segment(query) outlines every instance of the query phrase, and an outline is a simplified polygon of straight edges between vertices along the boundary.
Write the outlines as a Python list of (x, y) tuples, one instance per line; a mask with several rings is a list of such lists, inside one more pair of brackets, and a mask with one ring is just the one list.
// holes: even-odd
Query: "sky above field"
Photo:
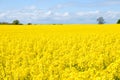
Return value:
[(120, 17), (120, 0), (0, 0), (0, 22), (11, 22), (16, 19), (20, 20), (20, 22), (25, 23), (30, 23), (28, 22), (35, 23), (75, 23), (90, 24), (97, 23), (96, 19), (101, 16), (105, 19), (106, 23), (116, 23), (116, 22)]

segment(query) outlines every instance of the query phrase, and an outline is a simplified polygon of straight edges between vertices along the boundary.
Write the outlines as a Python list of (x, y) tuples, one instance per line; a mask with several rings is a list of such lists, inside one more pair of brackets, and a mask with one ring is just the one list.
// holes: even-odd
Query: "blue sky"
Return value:
[(23, 23), (29, 23), (27, 22), (36, 23), (75, 23), (90, 24), (97, 23), (96, 20), (97, 18), (101, 16), (105, 18), (106, 23), (116, 23), (116, 22), (120, 17), (120, 0), (0, 0), (0, 22), (5, 22), (3, 21), (11, 22), (16, 19), (20, 20)]

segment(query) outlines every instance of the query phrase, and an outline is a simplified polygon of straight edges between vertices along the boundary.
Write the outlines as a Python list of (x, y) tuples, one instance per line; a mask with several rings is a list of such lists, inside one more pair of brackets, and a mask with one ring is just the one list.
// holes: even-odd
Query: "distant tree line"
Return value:
[(1, 25), (22, 25), (22, 22), (21, 24), (19, 20), (15, 20), (11, 23), (5, 22), (0, 22)]
[(0, 22), (0, 25), (7, 25), (5, 24), (10, 25), (11, 25), (11, 23), (5, 22)]
[[(13, 22), (12, 23), (4, 22), (0, 22), (0, 25), (23, 25), (22, 22), (21, 24), (19, 20), (13, 20)], [(32, 25), (32, 23), (28, 23), (28, 25)]]
[[(98, 19), (97, 17), (98, 24), (104, 24), (105, 22), (104, 18), (103, 17), (99, 17)], [(120, 24), (120, 19), (118, 19), (118, 22), (117, 20), (116, 24)]]
[[(23, 25), (22, 22), (21, 24), (19, 20), (13, 20), (13, 22), (12, 23), (4, 22), (0, 22), (0, 25)], [(97, 20), (98, 24), (105, 24), (105, 21), (103, 17), (98, 17)], [(120, 24), (120, 19), (118, 19), (118, 22), (117, 20), (116, 24)], [(27, 23), (27, 25), (32, 25), (32, 23)], [(54, 23), (53, 25), (55, 25)]]

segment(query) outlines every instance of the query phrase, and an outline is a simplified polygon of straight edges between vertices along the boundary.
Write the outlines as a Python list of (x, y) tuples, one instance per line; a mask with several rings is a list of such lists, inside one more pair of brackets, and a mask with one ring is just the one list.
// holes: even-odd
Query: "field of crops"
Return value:
[(69, 25), (18, 25), (3, 25), (5, 26), (0, 25), (0, 80), (120, 80), (120, 25), (74, 25)]

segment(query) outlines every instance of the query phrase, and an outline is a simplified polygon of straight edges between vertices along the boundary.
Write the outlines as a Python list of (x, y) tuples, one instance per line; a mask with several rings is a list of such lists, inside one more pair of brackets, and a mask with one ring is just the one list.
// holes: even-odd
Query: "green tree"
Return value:
[(104, 24), (105, 22), (103, 17), (99, 17), (98, 20), (97, 18), (98, 24)]
[(15, 20), (11, 23), (16, 25), (20, 24), (20, 21), (19, 20)]
[(28, 25), (32, 25), (32, 23), (28, 23)]
[(117, 22), (117, 24), (120, 24), (120, 18)]

